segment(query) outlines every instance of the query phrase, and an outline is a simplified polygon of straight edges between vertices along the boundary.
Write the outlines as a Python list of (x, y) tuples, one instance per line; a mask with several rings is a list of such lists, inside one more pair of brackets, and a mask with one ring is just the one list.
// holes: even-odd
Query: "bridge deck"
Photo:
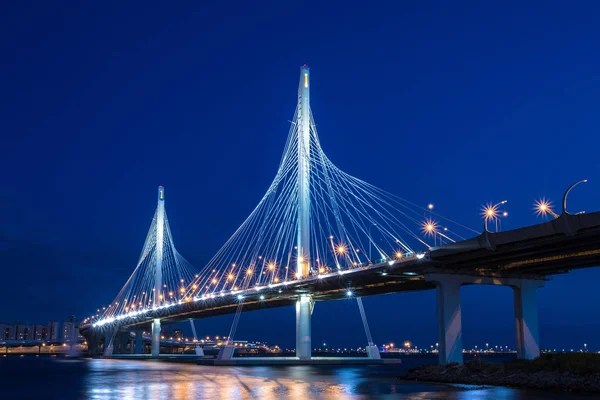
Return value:
[(541, 224), (509, 231), (494, 233), (486, 232), (475, 238), (431, 249), (426, 256), (421, 259), (414, 257), (378, 264), (365, 266), (321, 276), (255, 289), (250, 289), (224, 295), (217, 294), (203, 298), (146, 311), (141, 314), (112, 321), (99, 325), (83, 325), (82, 332), (106, 326), (110, 330), (116, 325), (122, 328), (146, 327), (153, 318), (160, 318), (165, 324), (190, 319), (199, 319), (236, 312), (239, 302), (243, 302), (242, 312), (293, 305), (300, 294), (310, 293), (315, 301), (328, 301), (346, 298), (348, 290), (352, 290), (354, 296), (366, 296), (400, 292), (433, 289), (435, 284), (424, 279), (428, 273), (452, 273), (494, 277), (543, 278), (548, 275), (568, 272), (572, 269), (590, 267), (600, 265), (600, 212), (578, 215), (564, 214), (554, 220)]

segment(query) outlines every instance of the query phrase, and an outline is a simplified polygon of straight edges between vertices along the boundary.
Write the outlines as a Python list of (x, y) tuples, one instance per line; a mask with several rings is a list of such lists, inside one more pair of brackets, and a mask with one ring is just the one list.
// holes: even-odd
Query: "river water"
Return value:
[(144, 399), (155, 400), (198, 399), (347, 399), (365, 399), (369, 398), (390, 399), (484, 400), (523, 399), (547, 400), (590, 397), (569, 394), (519, 390), (499, 387), (485, 387), (408, 382), (404, 382), (397, 379), (406, 369), (419, 364), (432, 363), (430, 359), (406, 358), (402, 365), (345, 367), (323, 367), (301, 366), (277, 367), (217, 367), (178, 363), (144, 361), (87, 359), (81, 360), (71, 360), (40, 356), (8, 356), (0, 358), (0, 399)]

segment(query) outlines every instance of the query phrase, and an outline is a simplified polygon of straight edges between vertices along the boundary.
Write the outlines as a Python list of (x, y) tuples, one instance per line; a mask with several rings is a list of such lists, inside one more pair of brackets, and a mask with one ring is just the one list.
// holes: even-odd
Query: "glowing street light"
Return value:
[(437, 229), (437, 223), (431, 219), (427, 219), (423, 224), (422, 228), (425, 234), (428, 235), (434, 235)]
[[(482, 214), (484, 218), (484, 227), (485, 231), (488, 231), (488, 220), (497, 221), (499, 210), (498, 208), (499, 206), (507, 203), (507, 199), (502, 201), (494, 205), (488, 204), (489, 205), (483, 207), (482, 210)], [(498, 227), (496, 227), (496, 232), (498, 229)]]
[(542, 198), (534, 203), (534, 209), (536, 213), (537, 216), (545, 216), (548, 214), (555, 218), (556, 218), (560, 217), (552, 210), (552, 203), (544, 198)]

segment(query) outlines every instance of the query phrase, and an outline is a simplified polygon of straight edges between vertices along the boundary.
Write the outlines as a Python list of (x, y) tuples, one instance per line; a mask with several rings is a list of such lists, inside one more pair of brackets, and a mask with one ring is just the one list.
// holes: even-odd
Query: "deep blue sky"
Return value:
[[(134, 268), (156, 205), (156, 186), (166, 186), (167, 210), (178, 250), (199, 268), (215, 253), (257, 203), (275, 174), (295, 106), (299, 65), (309, 63), (312, 75), (312, 107), (326, 153), (340, 169), (418, 204), (434, 203), (438, 212), (479, 229), (481, 204), (508, 199), (509, 216), (502, 227), (513, 228), (537, 222), (531, 204), (542, 195), (556, 202), (571, 182), (587, 177), (591, 181), (571, 194), (571, 211), (596, 210), (600, 202), (599, 130), (600, 56), (598, 52), (600, 5), (590, 3), (539, 2), (527, 7), (520, 4), (416, 2), (363, 3), (243, 2), (170, 2), (101, 2), (91, 5), (20, 1), (4, 5), (0, 18), (0, 178), (0, 320), (40, 322), (88, 314), (90, 310), (111, 301)], [(541, 346), (600, 346), (600, 310), (596, 288), (600, 270), (592, 269), (555, 277), (539, 293)], [(424, 292), (367, 298), (365, 304), (376, 342), (409, 340), (426, 347), (436, 342), (435, 292)], [(486, 343), (514, 345), (512, 295), (509, 288), (463, 287), (464, 340), (467, 346)], [(358, 346), (365, 342), (356, 303), (348, 301), (318, 304), (313, 315), (314, 340), (342, 346)], [(243, 314), (237, 336), (293, 346), (294, 312), (292, 308)], [(232, 316), (199, 321), (200, 332), (227, 334)]]

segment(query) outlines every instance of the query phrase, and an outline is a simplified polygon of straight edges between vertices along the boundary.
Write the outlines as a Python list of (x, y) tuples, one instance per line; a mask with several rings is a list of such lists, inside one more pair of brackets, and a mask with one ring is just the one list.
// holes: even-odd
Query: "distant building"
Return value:
[(48, 331), (47, 340), (58, 340), (59, 338), (60, 327), (58, 322), (52, 321), (48, 323)]
[(14, 325), (4, 324), (0, 324), (0, 340), (14, 340)]
[(78, 341), (83, 339), (79, 332), (79, 328), (77, 323), (75, 320), (75, 316), (72, 316), (67, 319), (67, 321), (63, 323), (62, 335), (62, 339), (66, 342)]
[(46, 325), (37, 324), (33, 325), (24, 324), (19, 322), (15, 322), (11, 324), (4, 323), (0, 324), (0, 341), (14, 340), (25, 341), (41, 340), (46, 341), (57, 341), (61, 340), (68, 341), (83, 341), (84, 339), (79, 332), (79, 328), (74, 316), (70, 316), (62, 325), (59, 322), (51, 321)]
[(48, 333), (48, 326), (44, 325), (40, 325), (38, 324), (33, 326), (33, 336), (34, 340), (43, 340), (47, 339)]
[(18, 324), (14, 326), (14, 340), (34, 340), (33, 333), (33, 326)]

